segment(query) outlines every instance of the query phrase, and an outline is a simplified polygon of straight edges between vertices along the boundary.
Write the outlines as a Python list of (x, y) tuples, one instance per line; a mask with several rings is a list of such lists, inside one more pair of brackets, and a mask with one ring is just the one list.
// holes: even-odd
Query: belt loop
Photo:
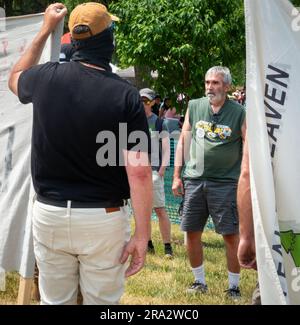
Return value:
[(71, 213), (71, 202), (69, 199), (67, 202), (67, 215), (69, 215), (70, 217)]

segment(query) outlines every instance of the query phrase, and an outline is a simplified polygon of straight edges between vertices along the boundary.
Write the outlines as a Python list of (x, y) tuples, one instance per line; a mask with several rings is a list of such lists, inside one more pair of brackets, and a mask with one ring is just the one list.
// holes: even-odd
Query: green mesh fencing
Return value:
[[(175, 153), (176, 149), (177, 141), (176, 139), (170, 139), (170, 166), (166, 168), (164, 180), (165, 198), (166, 207), (167, 213), (170, 219), (171, 223), (176, 224), (180, 224), (180, 220), (179, 209), (182, 198), (174, 196), (172, 190), (172, 186), (174, 167)], [(209, 218), (205, 228), (213, 229), (214, 227), (212, 220)], [(152, 220), (157, 221), (157, 217), (154, 211), (152, 214)]]

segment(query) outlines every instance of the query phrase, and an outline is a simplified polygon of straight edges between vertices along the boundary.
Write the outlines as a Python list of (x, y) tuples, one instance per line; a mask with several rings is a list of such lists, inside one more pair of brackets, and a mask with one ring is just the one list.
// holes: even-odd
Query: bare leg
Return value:
[(226, 249), (227, 266), (229, 271), (233, 273), (240, 273), (240, 267), (237, 256), (237, 253), (239, 241), (239, 236), (238, 234), (235, 234), (231, 235), (223, 235), (224, 240)]
[(198, 231), (196, 232), (187, 232), (187, 250), (190, 263), (193, 268), (200, 267), (203, 263), (203, 249), (201, 240), (202, 234), (202, 232)]
[(170, 243), (171, 241), (171, 224), (165, 208), (154, 208), (155, 211), (158, 217), (160, 230), (162, 238), (164, 244), (166, 243)]

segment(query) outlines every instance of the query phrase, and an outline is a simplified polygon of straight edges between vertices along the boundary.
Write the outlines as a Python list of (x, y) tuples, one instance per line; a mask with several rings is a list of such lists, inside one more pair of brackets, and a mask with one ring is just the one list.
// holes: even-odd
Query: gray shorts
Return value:
[(223, 235), (238, 234), (239, 232), (239, 226), (236, 200), (237, 190), (237, 183), (226, 183), (193, 179), (185, 179), (184, 184), (185, 194), (183, 202), (181, 228), (184, 231), (192, 232), (195, 231), (203, 231), (209, 215), (212, 217), (216, 232)]

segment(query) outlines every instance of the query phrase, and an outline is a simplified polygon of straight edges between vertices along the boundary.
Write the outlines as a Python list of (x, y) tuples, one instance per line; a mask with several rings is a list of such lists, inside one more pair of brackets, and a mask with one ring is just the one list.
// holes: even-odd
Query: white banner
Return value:
[(247, 45), (247, 117), (249, 150), (251, 170), (251, 185), (258, 270), (262, 304), (300, 304), (300, 201), (298, 192), (300, 181), (300, 150), (298, 134), (298, 126), (300, 119), (299, 95), (300, 87), (300, 12), (287, 0), (245, 0), (246, 31)]
[[(30, 172), (30, 152), (32, 117), (32, 105), (22, 105), (14, 94), (8, 88), (8, 78), (12, 67), (24, 52), (41, 27), (43, 19), (43, 14), (7, 18), (5, 30), (0, 32), (0, 267), (6, 271), (16, 270), (24, 277), (33, 277), (34, 265), (31, 226), (31, 206), (33, 194)], [(60, 47), (60, 36), (62, 35), (63, 21), (47, 43), (41, 58), (40, 63), (52, 60), (58, 60)]]

